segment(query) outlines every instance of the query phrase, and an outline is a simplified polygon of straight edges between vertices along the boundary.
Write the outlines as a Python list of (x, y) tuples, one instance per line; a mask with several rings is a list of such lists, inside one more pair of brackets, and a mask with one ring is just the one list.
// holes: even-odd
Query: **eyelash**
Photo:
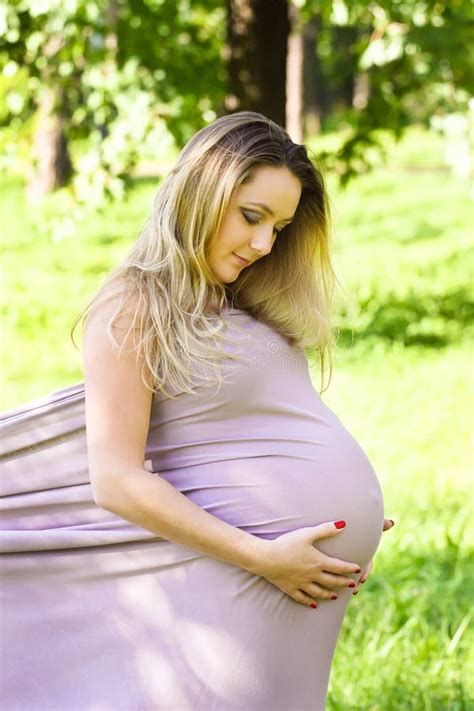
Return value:
[[(254, 225), (258, 224), (258, 220), (254, 221), (250, 218), (244, 213), (242, 213), (244, 218), (248, 224)], [(283, 228), (280, 230), (274, 229), (274, 233), (279, 234), (281, 233), (284, 228)]]

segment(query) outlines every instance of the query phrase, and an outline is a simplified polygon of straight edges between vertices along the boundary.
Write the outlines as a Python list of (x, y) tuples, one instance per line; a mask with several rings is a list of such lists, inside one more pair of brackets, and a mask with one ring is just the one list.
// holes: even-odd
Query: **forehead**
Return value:
[(301, 195), (302, 186), (300, 180), (286, 168), (267, 166), (261, 166), (254, 171), (250, 181), (239, 186), (235, 192), (235, 197), (240, 200), (256, 201), (265, 203), (275, 212), (284, 207), (296, 207)]

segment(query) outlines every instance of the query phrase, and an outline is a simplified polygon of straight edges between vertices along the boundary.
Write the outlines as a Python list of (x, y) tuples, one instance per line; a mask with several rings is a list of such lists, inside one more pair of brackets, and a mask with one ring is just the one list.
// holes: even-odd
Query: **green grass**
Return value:
[[(322, 396), (365, 449), (382, 483), (386, 515), (396, 520), (396, 528), (384, 533), (371, 576), (349, 606), (335, 655), (328, 696), (328, 711), (474, 710), (472, 623), (470, 612), (473, 594), (472, 517), (472, 412), (474, 383), (471, 373), (473, 350), (472, 246), (470, 242), (470, 206), (468, 186), (443, 168), (443, 144), (436, 135), (413, 128), (400, 145), (387, 140), (389, 161), (340, 192), (330, 175), (328, 181), (334, 214), (334, 260), (339, 279), (352, 301), (352, 310), (341, 300), (341, 337), (331, 384)], [(66, 191), (51, 197), (42, 209), (25, 205), (20, 178), (8, 177), (1, 186), (5, 202), (3, 221), (4, 338), (1, 352), (4, 387), (0, 408), (4, 410), (82, 379), (81, 356), (68, 339), (71, 323), (111, 268), (123, 256), (147, 217), (157, 180), (137, 180), (127, 199), (98, 215), (85, 214), (75, 226)], [(338, 139), (332, 135), (312, 142), (316, 146)]]
[(470, 445), (473, 387), (468, 378), (468, 349), (459, 344), (439, 351), (416, 348), (392, 348), (343, 367), (338, 364), (329, 391), (322, 396), (363, 446), (378, 474), (384, 495), (386, 516), (396, 520), (396, 527), (384, 533), (370, 576), (349, 606), (334, 659), (328, 701), (328, 711), (457, 710), (474, 708), (473, 658), (471, 609), (473, 592), (472, 519), (472, 439)]

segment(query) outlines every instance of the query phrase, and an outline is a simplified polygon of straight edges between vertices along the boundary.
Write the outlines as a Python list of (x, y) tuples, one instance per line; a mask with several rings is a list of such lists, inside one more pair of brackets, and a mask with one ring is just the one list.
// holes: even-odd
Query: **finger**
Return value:
[(317, 584), (318, 584), (327, 588), (341, 588), (348, 587), (351, 583), (355, 582), (352, 577), (345, 576), (339, 575), (334, 575), (330, 573), (323, 571), (318, 577)]
[(356, 594), (360, 589), (362, 585), (363, 584), (364, 584), (368, 576), (368, 573), (364, 579), (360, 578), (356, 585), (356, 586), (353, 591), (353, 594)]
[(318, 603), (310, 596), (302, 590), (296, 590), (290, 597), (297, 602), (302, 604), (306, 606), (316, 608)]
[(371, 571), (373, 567), (373, 562), (372, 559), (364, 569), (360, 578), (358, 582), (360, 583), (364, 583)]
[(316, 583), (312, 583), (305, 586), (304, 591), (309, 595), (314, 598), (318, 598), (326, 600), (337, 599), (337, 593), (333, 590), (327, 589)]
[(358, 581), (358, 584), (364, 583), (371, 571), (373, 566), (373, 561), (371, 560), (365, 567), (363, 570), (361, 575)]
[(320, 570), (324, 572), (334, 573), (338, 575), (348, 575), (361, 573), (361, 569), (359, 565), (355, 563), (351, 563), (334, 557), (324, 555), (318, 565)]
[(339, 520), (335, 521), (330, 521), (322, 523), (316, 526), (308, 527), (309, 535), (312, 541), (317, 540), (328, 537), (334, 536), (341, 532), (346, 526), (346, 522), (343, 520)]
[(357, 584), (353, 592), (353, 594), (357, 594), (362, 584), (364, 584), (368, 577), (371, 571), (373, 565), (373, 561), (370, 561), (369, 563), (364, 570), (362, 574), (357, 582)]

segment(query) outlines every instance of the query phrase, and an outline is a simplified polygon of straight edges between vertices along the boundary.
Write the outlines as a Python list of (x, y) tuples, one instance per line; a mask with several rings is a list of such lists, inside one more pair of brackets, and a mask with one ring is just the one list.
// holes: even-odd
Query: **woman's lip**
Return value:
[(241, 264), (245, 266), (251, 263), (251, 262), (242, 258), (238, 255), (234, 253), (232, 253), (238, 260)]

